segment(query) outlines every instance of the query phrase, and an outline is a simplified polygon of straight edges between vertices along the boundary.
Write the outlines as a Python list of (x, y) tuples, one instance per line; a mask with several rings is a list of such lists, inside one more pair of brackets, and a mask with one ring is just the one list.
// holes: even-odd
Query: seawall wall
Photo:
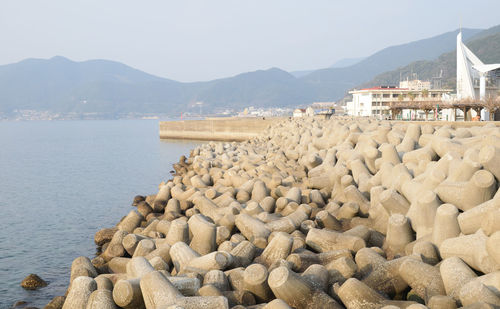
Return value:
[(161, 139), (183, 139), (206, 140), (231, 141), (243, 141), (254, 137), (260, 134), (270, 125), (286, 118), (211, 118), (213, 119), (197, 120), (171, 121), (164, 121), (160, 122), (159, 134)]
[[(202, 120), (164, 121), (160, 122), (159, 134), (161, 139), (185, 139), (215, 141), (244, 141), (259, 135), (271, 124), (287, 119), (287, 117), (245, 118), (209, 118)], [(475, 122), (471, 121), (463, 122), (437, 121), (388, 121), (392, 123), (406, 123), (404, 124), (415, 123), (421, 125), (429, 124), (433, 126), (449, 126), (455, 129), (456, 128), (491, 125), (500, 126), (500, 122), (489, 121), (483, 122)]]

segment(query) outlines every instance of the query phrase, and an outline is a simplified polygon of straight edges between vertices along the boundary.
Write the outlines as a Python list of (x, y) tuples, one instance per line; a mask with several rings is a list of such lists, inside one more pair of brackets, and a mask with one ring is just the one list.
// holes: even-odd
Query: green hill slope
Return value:
[[(311, 86), (317, 95), (319, 100), (336, 100), (341, 98), (346, 94), (347, 90), (363, 83), (369, 81), (379, 74), (402, 66), (414, 61), (421, 60), (433, 60), (443, 53), (452, 50), (455, 45), (455, 40), (458, 30), (455, 30), (430, 38), (396, 46), (386, 48), (351, 66), (340, 68), (330, 68), (316, 71), (301, 78), (306, 84)], [(481, 30), (475, 29), (462, 29), (464, 39), (469, 38), (481, 32)]]
[[(431, 61), (416, 61), (409, 64), (381, 74), (369, 81), (358, 86), (358, 88), (368, 87), (378, 85), (399, 85), (400, 75), (402, 78), (411, 77), (412, 74), (416, 74), (420, 80), (429, 80), (433, 77), (442, 76), (442, 87), (452, 89), (456, 89), (456, 48), (452, 51), (441, 55), (435, 60)], [(469, 49), (475, 53), (484, 63), (500, 63), (500, 25), (486, 30), (474, 36), (465, 42)]]

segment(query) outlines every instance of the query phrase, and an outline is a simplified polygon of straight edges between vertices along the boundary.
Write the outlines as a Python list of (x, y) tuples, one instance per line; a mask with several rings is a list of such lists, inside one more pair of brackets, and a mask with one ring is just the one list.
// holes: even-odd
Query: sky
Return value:
[(240, 73), (276, 67), (289, 71), (325, 68), (344, 58), (367, 56), (383, 48), (430, 37), (462, 27), (473, 28), (486, 28), (500, 24), (500, 0), (419, 1), (401, 0), (372, 1), (301, 0), (143, 0), (0, 0), (0, 65), (17, 62), (27, 58), (49, 58), (58, 55), (77, 61), (92, 59), (107, 59), (121, 62), (154, 75), (186, 82), (208, 80), (236, 75)]

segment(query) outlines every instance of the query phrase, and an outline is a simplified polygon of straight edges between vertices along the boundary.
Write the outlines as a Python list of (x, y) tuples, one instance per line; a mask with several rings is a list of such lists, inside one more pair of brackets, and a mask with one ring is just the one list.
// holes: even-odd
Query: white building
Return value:
[(306, 109), (300, 109), (298, 108), (293, 111), (293, 117), (297, 118), (304, 117), (306, 114)]
[[(352, 102), (348, 102), (346, 107), (348, 115), (355, 116), (372, 116), (381, 119), (388, 119), (392, 117), (390, 110), (392, 103), (401, 103), (422, 100), (433, 100), (440, 101), (444, 95), (450, 93), (452, 90), (444, 89), (430, 89), (430, 83), (422, 82), (418, 81), (402, 82), (400, 87), (392, 86), (382, 86), (350, 91), (353, 96)], [(406, 88), (401, 87), (401, 85), (406, 85)], [(404, 110), (402, 115), (407, 115)], [(424, 86), (429, 88), (421, 88)]]
[(400, 81), (400, 83), (399, 87), (402, 88), (406, 88), (410, 90), (414, 90), (421, 91), (425, 89), (431, 89), (431, 85), (430, 81), (423, 81), (416, 79), (417, 80), (412, 80)]

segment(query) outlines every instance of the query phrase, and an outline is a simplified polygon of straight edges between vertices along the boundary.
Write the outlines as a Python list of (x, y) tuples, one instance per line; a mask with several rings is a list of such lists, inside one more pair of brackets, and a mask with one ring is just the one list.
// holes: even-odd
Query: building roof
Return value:
[(376, 87), (366, 88), (360, 89), (361, 91), (368, 90), (408, 90), (408, 88), (401, 88), (394, 86), (378, 86)]
[[(422, 91), (423, 90), (411, 90), (408, 88), (401, 88), (397, 87), (393, 88), (375, 87), (371, 87), (373, 88), (365, 88), (358, 90), (353, 90), (348, 92), (352, 94), (363, 92), (377, 91), (381, 91), (381, 92), (385, 91), (388, 92), (392, 91), (399, 92), (414, 92), (418, 93)], [(451, 92), (451, 89), (426, 89), (429, 93), (442, 92)]]

